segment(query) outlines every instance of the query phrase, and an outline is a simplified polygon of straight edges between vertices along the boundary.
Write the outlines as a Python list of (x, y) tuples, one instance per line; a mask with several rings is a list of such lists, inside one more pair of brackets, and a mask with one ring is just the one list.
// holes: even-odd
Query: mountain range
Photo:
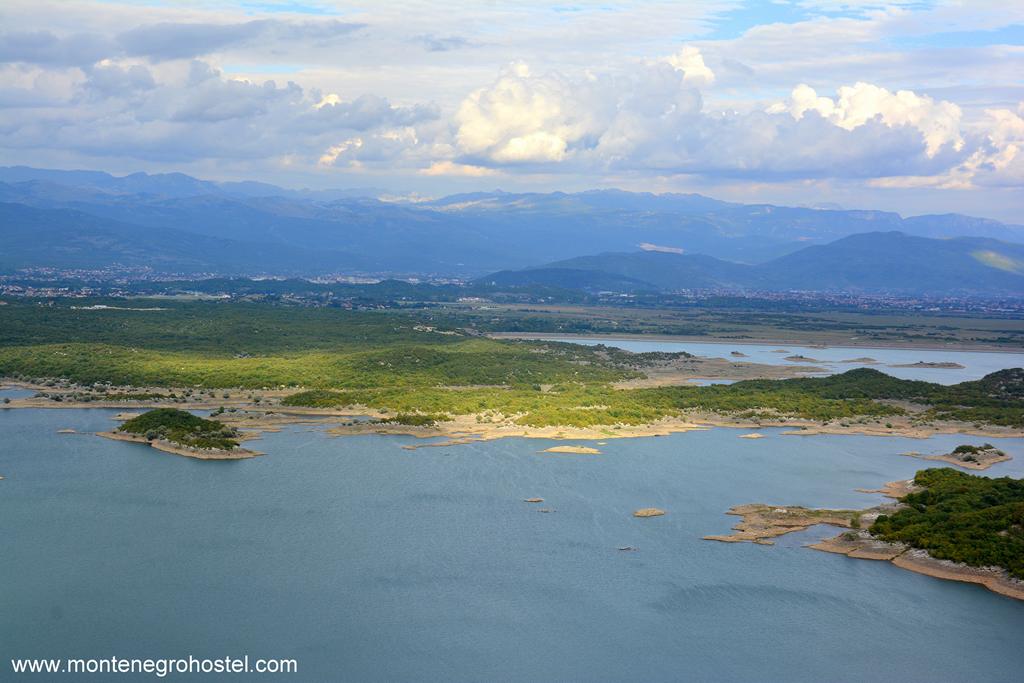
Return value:
[[(576, 193), (509, 193), (501, 191), (459, 194), (428, 201), (389, 200), (373, 188), (338, 190), (294, 190), (256, 182), (214, 182), (180, 174), (135, 174), (119, 177), (96, 171), (68, 171), (12, 167), (0, 169), (0, 273), (29, 268), (93, 269), (149, 266), (154, 272), (185, 275), (197, 273), (306, 276), (336, 274), (476, 278), (498, 271), (514, 271), (545, 263), (569, 270), (601, 270), (607, 290), (634, 287), (674, 287), (678, 279), (656, 280), (649, 270), (662, 257), (685, 255), (691, 283), (788, 286), (787, 278), (763, 275), (778, 259), (857, 234), (898, 232), (922, 238), (981, 238), (1005, 243), (1024, 242), (1024, 227), (956, 214), (904, 218), (891, 212), (731, 203), (695, 194), (657, 194), (599, 190)], [(561, 263), (588, 254), (618, 253), (628, 262), (639, 247), (650, 260), (637, 269), (581, 268)], [(974, 250), (1004, 252), (1010, 247), (982, 247)], [(867, 286), (851, 275), (851, 286)], [(567, 273), (568, 283), (579, 279), (579, 274)]]
[(708, 256), (648, 251), (598, 254), (559, 261), (533, 268), (499, 272), (480, 279), (478, 283), (501, 287), (547, 286), (590, 292), (674, 291), (692, 289), (754, 290), (763, 291), (815, 291), (947, 295), (994, 295), (1018, 297), (1024, 295), (1024, 245), (974, 237), (931, 239), (893, 231), (856, 234), (824, 245), (811, 246), (761, 264), (738, 264)]

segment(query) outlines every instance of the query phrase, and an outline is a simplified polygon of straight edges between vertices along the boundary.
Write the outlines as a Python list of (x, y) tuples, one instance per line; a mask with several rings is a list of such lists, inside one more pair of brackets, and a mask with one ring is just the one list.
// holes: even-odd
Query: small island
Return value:
[(938, 578), (979, 584), (1002, 595), (1024, 600), (1024, 481), (1008, 477), (990, 478), (959, 472), (950, 468), (920, 470), (911, 482), (893, 482), (878, 491), (898, 501), (862, 510), (834, 510), (752, 504), (733, 507), (727, 513), (743, 517), (730, 535), (708, 535), (704, 539), (728, 542), (749, 542), (770, 545), (775, 537), (821, 524), (849, 529), (838, 536), (809, 546), (813, 549), (847, 555), (852, 558), (890, 561), (899, 567)]
[(935, 369), (963, 369), (964, 366), (955, 362), (933, 362), (919, 361), (914, 363), (900, 364), (896, 364), (890, 365), (890, 367), (901, 368), (912, 368)]
[(1013, 459), (1008, 454), (989, 443), (985, 443), (981, 446), (965, 445), (957, 446), (951, 453), (932, 455), (921, 454), (915, 451), (907, 452), (902, 455), (929, 460), (945, 462), (968, 469), (977, 470), (985, 470), (997, 463)]
[(147, 444), (162, 451), (199, 459), (216, 460), (242, 459), (262, 455), (258, 452), (241, 448), (239, 444), (240, 435), (237, 430), (214, 420), (204, 419), (186, 411), (173, 408), (158, 408), (130, 418), (113, 432), (99, 432), (99, 436), (112, 439)]

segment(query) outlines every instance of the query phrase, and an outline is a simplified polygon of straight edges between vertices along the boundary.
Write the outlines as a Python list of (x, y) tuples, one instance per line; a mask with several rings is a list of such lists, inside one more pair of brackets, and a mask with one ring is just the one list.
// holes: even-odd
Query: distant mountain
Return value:
[[(65, 209), (113, 222), (145, 228), (155, 239), (154, 247), (180, 240), (180, 233), (228, 241), (236, 254), (244, 243), (268, 255), (260, 260), (260, 272), (293, 273), (293, 255), (308, 252), (350, 254), (349, 261), (380, 275), (471, 277), (579, 257), (581, 253), (630, 252), (646, 244), (668, 253), (703, 254), (726, 262), (756, 264), (863, 232), (896, 231), (928, 237), (972, 236), (1024, 243), (1024, 227), (957, 215), (902, 218), (896, 213), (737, 204), (693, 194), (656, 194), (605, 190), (570, 193), (510, 193), (498, 191), (461, 194), (423, 202), (386, 201), (351, 190), (324, 191), (292, 190), (257, 182), (227, 183), (201, 180), (182, 174), (136, 174), (120, 177), (93, 171), (65, 171), (13, 167), (0, 169), (0, 201), (48, 210)], [(710, 284), (737, 280), (728, 267), (695, 262), (690, 280)], [(662, 285), (657, 275), (646, 270), (621, 272), (621, 276)], [(320, 275), (324, 260), (310, 257), (300, 274)], [(267, 246), (276, 244), (282, 257), (277, 263)], [(230, 263), (210, 252), (202, 260)]]
[(120, 177), (103, 172), (83, 170), (62, 170), (40, 169), (22, 166), (0, 167), (0, 183), (44, 183), (50, 186), (59, 186), (88, 189), (97, 194), (146, 195), (175, 198), (209, 195), (237, 197), (259, 197), (282, 196), (315, 199), (327, 201), (355, 197), (373, 197), (385, 194), (384, 190), (376, 188), (361, 188), (326, 190), (294, 190), (256, 181), (222, 182), (200, 180), (181, 173), (149, 174), (140, 172)]
[(147, 268), (160, 273), (225, 273), (229, 274), (278, 273), (300, 273), (315, 269), (324, 272), (334, 272), (367, 267), (357, 257), (340, 252), (306, 250), (265, 243), (241, 242), (170, 229), (155, 232), (145, 227), (111, 220), (68, 209), (44, 210), (17, 204), (0, 203), (0, 273), (11, 273), (25, 268), (102, 269), (114, 267)]
[(601, 291), (630, 292), (660, 289), (649, 282), (605, 271), (554, 267), (516, 271), (502, 271), (478, 280), (478, 283), (491, 286), (517, 288), (540, 286), (568, 290), (579, 290), (592, 293)]
[(775, 260), (757, 269), (764, 282), (776, 288), (803, 288), (819, 283), (818, 287), (833, 290), (855, 290), (898, 291), (935, 294), (945, 292), (1024, 294), (1024, 246), (985, 238), (932, 239), (907, 235), (897, 232), (856, 234), (824, 246), (813, 246)]
[(825, 245), (812, 246), (762, 264), (752, 265), (732, 263), (706, 256), (644, 251), (625, 253), (607, 253), (555, 262), (536, 268), (501, 272), (479, 279), (478, 283), (502, 286), (555, 286), (566, 289), (620, 291), (701, 289), (838, 291), (876, 293), (1024, 296), (1024, 246), (983, 238), (932, 239), (891, 232), (876, 232), (850, 236)]

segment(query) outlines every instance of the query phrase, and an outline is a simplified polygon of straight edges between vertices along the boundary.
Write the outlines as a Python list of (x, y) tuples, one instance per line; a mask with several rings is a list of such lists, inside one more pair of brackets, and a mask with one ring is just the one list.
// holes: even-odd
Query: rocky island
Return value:
[(983, 446), (963, 445), (957, 446), (952, 452), (944, 454), (928, 455), (915, 452), (908, 452), (903, 455), (924, 459), (950, 463), (967, 469), (978, 470), (985, 470), (997, 463), (1013, 459), (1007, 453), (986, 442)]

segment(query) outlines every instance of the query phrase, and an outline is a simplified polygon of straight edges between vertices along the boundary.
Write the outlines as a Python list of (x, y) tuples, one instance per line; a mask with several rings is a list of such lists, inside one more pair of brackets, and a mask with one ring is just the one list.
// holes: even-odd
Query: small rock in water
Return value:
[(584, 446), (563, 445), (559, 446), (555, 446), (547, 449), (541, 452), (550, 453), (590, 454), (600, 454), (600, 450), (593, 448)]
[(636, 511), (633, 514), (634, 517), (642, 518), (660, 516), (667, 514), (665, 511), (657, 508), (644, 508)]

